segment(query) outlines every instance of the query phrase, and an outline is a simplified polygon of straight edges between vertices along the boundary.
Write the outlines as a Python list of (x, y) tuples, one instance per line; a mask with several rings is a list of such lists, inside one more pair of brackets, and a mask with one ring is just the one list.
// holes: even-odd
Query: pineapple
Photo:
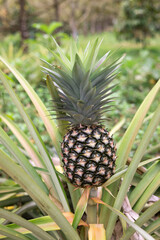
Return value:
[(97, 57), (101, 43), (98, 39), (92, 44), (89, 43), (84, 51), (78, 49), (76, 43), (72, 41), (70, 57), (66, 56), (56, 42), (58, 53), (53, 52), (54, 56), (60, 64), (60, 66), (47, 64), (50, 67), (44, 67), (44, 72), (48, 74), (53, 80), (54, 86), (57, 90), (57, 95), (53, 97), (54, 108), (53, 109), (56, 113), (56, 117), (62, 121), (67, 121), (69, 127), (68, 131), (65, 135), (61, 144), (63, 168), (66, 176), (74, 186), (83, 188), (90, 187), (96, 187), (100, 186), (114, 174), (115, 170), (116, 152), (116, 148), (112, 137), (102, 124), (104, 120), (103, 115), (110, 108), (111, 96), (112, 92), (111, 89), (115, 86), (108, 87), (109, 83), (115, 78), (117, 68), (120, 66), (119, 60), (112, 62), (114, 63), (107, 64), (109, 52), (104, 55), (101, 59), (97, 60)]

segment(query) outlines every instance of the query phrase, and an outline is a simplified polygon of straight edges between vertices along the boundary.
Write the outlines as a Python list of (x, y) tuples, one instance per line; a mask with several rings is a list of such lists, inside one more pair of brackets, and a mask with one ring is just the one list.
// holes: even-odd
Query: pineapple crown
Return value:
[(70, 56), (64, 54), (62, 50), (55, 40), (54, 41), (56, 45), (58, 53), (52, 52), (52, 53), (60, 66), (54, 65), (54, 66), (46, 62), (45, 62), (49, 67), (43, 67), (45, 73), (51, 77), (52, 83), (52, 90), (53, 88), (52, 95), (54, 105), (52, 109), (55, 113), (57, 119), (64, 120), (68, 122), (72, 125), (77, 125), (81, 124), (84, 125), (97, 124), (103, 121), (102, 115), (111, 107), (110, 103), (113, 99), (111, 96), (112, 92), (111, 89), (115, 86), (108, 87), (115, 77), (118, 69), (120, 65), (120, 59), (108, 64), (108, 57), (110, 52), (107, 52), (104, 56), (97, 60), (97, 58), (102, 41), (96, 39), (92, 45), (89, 41), (84, 51), (78, 48), (76, 42), (72, 40), (70, 51)]

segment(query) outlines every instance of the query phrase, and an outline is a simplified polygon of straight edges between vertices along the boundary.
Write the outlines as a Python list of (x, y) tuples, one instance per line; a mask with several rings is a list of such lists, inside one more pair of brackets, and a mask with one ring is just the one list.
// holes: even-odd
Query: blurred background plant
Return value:
[(153, 37), (159, 29), (159, 12), (160, 8), (159, 1), (154, 0), (148, 1), (138, 0), (134, 1), (131, 0), (127, 1), (122, 1), (122, 10), (120, 20), (118, 25), (117, 23), (117, 33), (123, 38), (129, 39), (133, 39), (138, 42), (142, 42), (142, 43), (144, 47), (147, 43), (147, 37)]

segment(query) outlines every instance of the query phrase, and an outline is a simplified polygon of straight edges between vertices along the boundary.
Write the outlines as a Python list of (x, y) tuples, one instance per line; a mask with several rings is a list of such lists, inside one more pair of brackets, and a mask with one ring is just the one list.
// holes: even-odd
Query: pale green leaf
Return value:
[[(23, 227), (27, 228), (29, 230), (36, 236), (37, 236), (38, 239), (42, 239), (43, 237), (43, 240), (53, 240), (54, 238), (39, 227), (23, 218), (20, 216), (16, 215), (16, 214), (3, 209), (0, 209), (0, 216), (12, 222), (14, 222), (18, 224)], [(11, 233), (12, 231), (16, 233), (13, 229), (10, 229)], [(17, 232), (18, 233), (16, 234), (21, 236), (22, 234)], [(9, 232), (9, 227), (8, 230)]]
[(57, 50), (60, 56), (63, 61), (63, 64), (64, 62), (66, 66), (70, 69), (71, 69), (71, 64), (69, 60), (64, 53), (62, 49), (58, 44), (54, 38), (52, 37), (53, 40), (56, 45)]
[[(19, 233), (16, 231), (5, 226), (6, 225), (1, 225), (0, 223), (0, 234), (1, 232), (0, 236), (0, 240), (1, 239), (8, 237), (13, 240), (28, 240), (31, 239), (27, 237), (20, 233)], [(1, 235), (2, 234), (4, 235)]]
[(43, 121), (48, 132), (53, 142), (58, 154), (59, 154), (60, 157), (60, 149), (59, 142), (61, 139), (61, 137), (56, 126), (54, 122), (49, 116), (50, 115), (45, 106), (34, 90), (29, 83), (14, 67), (9, 64), (9, 62), (1, 57), (0, 56), (0, 61), (2, 61), (10, 70), (19, 82), (26, 92), (35, 106), (35, 107)]
[[(38, 227), (39, 227), (45, 231), (55, 231), (60, 230), (60, 227), (48, 216), (43, 216), (41, 217), (29, 220), (27, 221), (32, 224), (33, 224)], [(6, 226), (10, 229), (11, 229), (15, 230), (20, 233), (25, 234), (31, 233), (31, 232), (28, 228), (24, 228), (23, 225), (12, 223), (14, 224), (10, 224)], [(63, 214), (66, 219), (67, 219), (70, 224), (72, 224), (74, 216), (74, 214), (70, 212), (64, 212)], [(87, 226), (87, 224), (83, 221), (81, 220), (79, 224), (79, 226)], [(3, 239), (3, 236), (0, 235), (0, 239)]]
[(78, 203), (75, 211), (75, 215), (73, 221), (72, 226), (76, 229), (78, 225), (85, 210), (87, 206), (89, 196), (90, 190), (90, 188), (86, 188), (82, 194), (82, 195)]
[(110, 134), (112, 135), (116, 133), (114, 132), (117, 132), (124, 124), (126, 120), (124, 117), (122, 118), (121, 118), (119, 122), (111, 129)]
[(105, 203), (99, 199), (97, 198), (93, 198), (93, 200), (97, 203), (102, 204), (104, 205), (117, 215), (128, 223), (134, 230), (141, 234), (146, 240), (154, 240), (154, 238), (146, 232), (141, 228), (140, 228), (138, 224), (136, 224), (129, 219), (122, 213), (118, 210)]
[(35, 165), (40, 167), (45, 166), (43, 159), (34, 146), (22, 130), (20, 130), (16, 124), (8, 117), (4, 115), (0, 114), (0, 118), (5, 122), (10, 129), (17, 138), (21, 144), (27, 152), (27, 153), (35, 164)]
[[(136, 221), (135, 223), (140, 227), (149, 220), (159, 211), (160, 211), (160, 200), (156, 202), (143, 213), (141, 215)], [(125, 234), (121, 239), (122, 240), (129, 240), (130, 238), (134, 233), (136, 229), (130, 228), (129, 227)], [(139, 233), (142, 235), (140, 232)], [(153, 239), (152, 237), (151, 239)]]
[[(151, 121), (137, 149), (125, 175), (123, 179), (123, 181), (120, 188), (113, 206), (117, 209), (120, 210), (121, 207), (124, 199), (127, 193), (129, 187), (133, 178), (139, 163), (141, 160), (143, 156), (151, 138), (152, 137), (154, 132), (160, 121), (160, 104), (157, 108)], [(109, 239), (111, 236), (115, 225), (116, 219), (117, 218), (115, 214), (111, 213), (110, 220), (107, 227), (107, 235)], [(114, 192), (111, 191), (113, 194), (114, 196)], [(126, 147), (125, 145), (125, 147), (124, 150)]]
[(133, 190), (129, 196), (129, 200), (132, 207), (134, 206), (134, 205), (143, 194), (146, 189), (153, 180), (154, 178), (160, 170), (160, 162), (155, 163), (152, 167), (151, 166), (145, 174), (142, 179)]
[(160, 218), (155, 219), (157, 220), (153, 220), (153, 222), (151, 223), (146, 227), (144, 229), (146, 232), (151, 233), (155, 231), (156, 229), (157, 231), (160, 226)]
[(137, 213), (141, 213), (140, 212), (149, 199), (155, 192), (160, 186), (160, 170), (154, 177), (153, 181), (151, 182), (145, 190), (144, 192), (139, 199), (133, 208), (133, 210), (137, 212)]
[(118, 149), (118, 154), (117, 152), (118, 157), (117, 162), (117, 168), (119, 168), (125, 165), (126, 162), (131, 149), (136, 136), (139, 130), (148, 111), (148, 110), (152, 103), (155, 97), (159, 91), (160, 87), (160, 80), (159, 80), (146, 97), (136, 113), (133, 119), (124, 135), (122, 139), (122, 141)]
[[(47, 150), (47, 149), (40, 136), (40, 135), (34, 125), (29, 116), (25, 110), (18, 97), (15, 93), (13, 89), (11, 87), (8, 81), (5, 77), (1, 71), (0, 70), (0, 75), (2, 82), (7, 90), (18, 109), (26, 124), (38, 148), (40, 153), (43, 158), (47, 168), (50, 173), (51, 178), (52, 180), (52, 184), (58, 197), (61, 201), (64, 207), (65, 211), (69, 211), (69, 208), (67, 199), (62, 185), (56, 173), (55, 168)], [(38, 102), (38, 108), (44, 117), (45, 116), (44, 112), (44, 108), (45, 108), (43, 104), (36, 94), (32, 88), (28, 83), (16, 70), (11, 68), (11, 69), (15, 75), (27, 92), (29, 91), (29, 95), (35, 102), (36, 106)], [(47, 123), (48, 121), (50, 127), (51, 127), (49, 119), (49, 117), (46, 117)], [(60, 146), (59, 142), (56, 141), (59, 146), (59, 155), (60, 153)], [(54, 132), (54, 128), (50, 129), (50, 131)], [(11, 65), (6, 65), (9, 66)]]
[[(35, 148), (31, 142), (25, 134), (18, 128), (16, 124), (4, 115), (0, 115), (0, 117), (7, 125), (17, 138), (18, 139), (20, 143), (24, 148), (27, 152), (27, 154), (28, 154), (35, 165), (36, 166), (40, 168), (42, 168), (46, 166), (43, 160), (43, 159), (39, 153)], [(41, 175), (47, 187), (48, 187), (47, 192), (49, 193), (48, 188), (50, 191), (50, 194), (55, 196), (55, 193), (50, 176), (48, 176), (42, 172), (40, 172)], [(34, 169), (36, 169), (35, 166)]]
[(19, 166), (6, 154), (1, 150), (0, 151), (0, 167), (15, 181), (24, 189), (43, 211), (45, 211), (57, 224), (61, 229), (61, 230), (65, 235), (67, 240), (80, 240), (79, 236), (78, 235), (74, 229), (62, 214), (61, 212), (56, 206), (53, 202), (46, 194), (26, 172)]
[(9, 137), (1, 127), (0, 128), (0, 140), (1, 142), (8, 150), (14, 157), (16, 160), (24, 169), (37, 183), (41, 188), (42, 189), (47, 193), (48, 193), (48, 190), (46, 186), (34, 168), (29, 162), (27, 158), (24, 155), (18, 148), (16, 145)]

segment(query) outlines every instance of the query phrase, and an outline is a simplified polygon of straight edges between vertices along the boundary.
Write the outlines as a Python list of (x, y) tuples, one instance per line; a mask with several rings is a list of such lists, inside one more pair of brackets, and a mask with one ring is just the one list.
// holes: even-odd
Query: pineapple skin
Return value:
[(116, 148), (112, 138), (107, 130), (100, 125), (78, 125), (69, 130), (65, 136), (61, 145), (62, 153), (62, 159), (64, 172), (67, 177), (72, 184), (76, 187), (86, 188), (87, 187), (99, 187), (111, 177), (115, 172)]

